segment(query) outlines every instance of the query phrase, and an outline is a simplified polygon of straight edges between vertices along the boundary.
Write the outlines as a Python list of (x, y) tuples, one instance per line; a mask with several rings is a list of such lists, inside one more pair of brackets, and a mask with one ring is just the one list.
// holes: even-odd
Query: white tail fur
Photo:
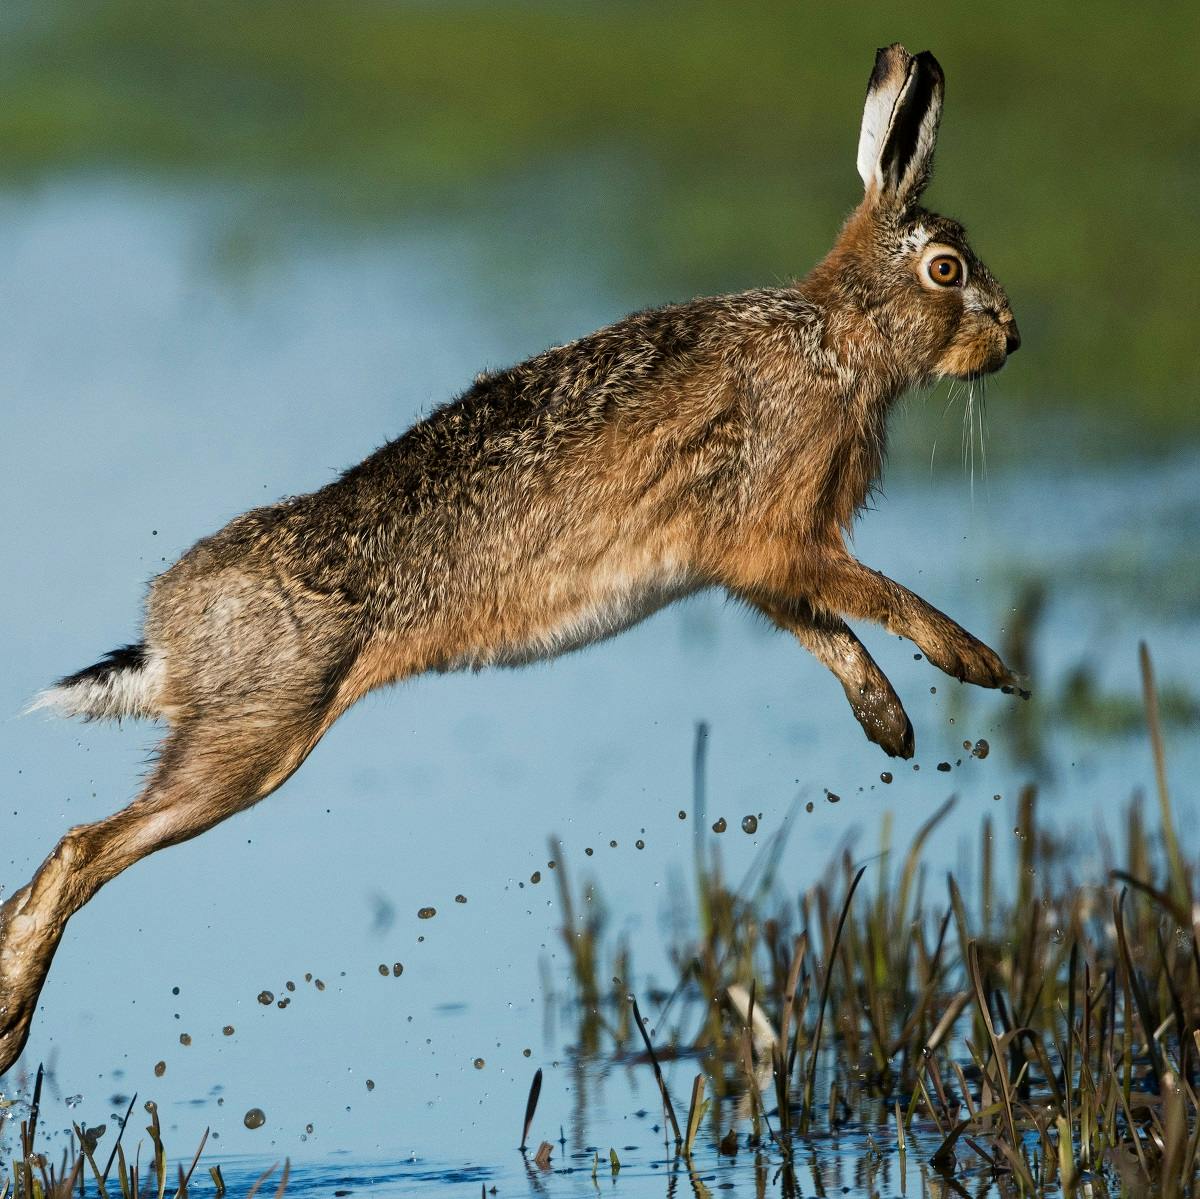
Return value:
[(48, 708), (64, 716), (81, 717), (88, 720), (101, 719), (148, 718), (158, 714), (157, 698), (162, 683), (163, 661), (161, 655), (148, 650), (143, 644), (116, 649), (99, 662), (61, 680), (56, 685), (41, 692), (27, 708), (27, 713)]

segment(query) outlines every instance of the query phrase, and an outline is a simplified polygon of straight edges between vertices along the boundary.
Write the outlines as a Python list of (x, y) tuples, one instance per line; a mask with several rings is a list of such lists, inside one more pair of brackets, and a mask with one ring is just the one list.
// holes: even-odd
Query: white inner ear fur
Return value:
[(879, 53), (876, 70), (882, 62), (886, 64), (887, 73), (879, 83), (869, 89), (865, 102), (857, 154), (857, 168), (866, 190), (881, 190), (884, 183), (880, 163), (887, 135), (891, 127), (897, 102), (910, 78), (911, 58), (903, 48), (896, 44)]
[(865, 188), (882, 189), (883, 183), (880, 161), (885, 137), (889, 128), (894, 107), (904, 81), (902, 76), (894, 85), (881, 87), (871, 91), (866, 98), (857, 153), (857, 168)]
[(933, 259), (943, 255), (953, 256), (959, 263), (961, 271), (961, 280), (955, 287), (966, 288), (970, 281), (967, 263), (961, 253), (953, 247), (940, 243), (929, 241), (929, 233), (919, 226), (907, 237), (911, 238), (919, 234), (924, 234), (924, 248), (921, 253), (917, 268), (918, 279), (922, 286), (933, 291), (941, 291), (946, 290), (945, 286), (935, 282), (928, 276), (928, 266)]

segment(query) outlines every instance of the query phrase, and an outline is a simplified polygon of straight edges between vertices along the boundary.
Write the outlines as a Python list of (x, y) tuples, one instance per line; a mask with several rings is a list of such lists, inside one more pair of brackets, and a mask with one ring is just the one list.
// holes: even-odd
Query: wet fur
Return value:
[[(983, 686), (1005, 686), (1011, 678), (996, 654), (926, 602), (850, 557), (843, 539), (883, 469), (887, 414), (902, 392), (944, 375), (965, 377), (997, 368), (1017, 342), (1005, 295), (967, 246), (962, 228), (917, 206), (931, 167), (943, 83), (935, 60), (890, 46), (877, 58), (859, 147), (865, 194), (827, 258), (797, 284), (651, 310), (477, 381), (470, 389), (320, 491), (247, 513), (196, 546), (152, 584), (142, 643), (62, 681), (43, 701), (84, 716), (155, 715), (171, 725), (152, 778), (136, 802), (111, 818), (70, 831), (34, 878), (0, 912), (0, 1071), (12, 1064), (24, 1042), (40, 988), (66, 921), (107, 880), (149, 852), (196, 835), (268, 794), (293, 773), (336, 717), (374, 688), (429, 671), (519, 665), (610, 636), (685, 594), (715, 586), (771, 618), (835, 673), (867, 735), (891, 754), (912, 755), (913, 731), (895, 692), (844, 621), (868, 619), (911, 638), (943, 671)], [(930, 291), (913, 266), (929, 244), (950, 244), (969, 266), (970, 288)]]

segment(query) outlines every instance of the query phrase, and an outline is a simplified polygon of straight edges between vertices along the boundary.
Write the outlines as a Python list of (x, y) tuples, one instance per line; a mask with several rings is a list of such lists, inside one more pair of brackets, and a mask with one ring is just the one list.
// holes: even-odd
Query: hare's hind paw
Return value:
[[(2, 1076), (18, 1061), (27, 1041), (32, 1017), (32, 1007), (20, 1014), (18, 1018), (10, 1022), (5, 1015), (0, 1014), (0, 1076)], [(0, 1002), (0, 1009), (5, 1006)]]
[(30, 894), (31, 887), (27, 886), (14, 893), (0, 909), (0, 1076), (10, 1069), (18, 1059), (26, 1044), (37, 1001), (53, 950), (47, 955), (40, 944), (22, 937), (17, 922), (30, 919), (22, 916)]

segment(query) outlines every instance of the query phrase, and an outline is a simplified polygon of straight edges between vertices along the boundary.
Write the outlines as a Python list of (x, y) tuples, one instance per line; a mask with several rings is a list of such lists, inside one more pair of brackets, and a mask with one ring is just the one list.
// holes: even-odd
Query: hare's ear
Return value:
[(944, 94), (944, 77), (938, 62), (927, 50), (911, 57), (900, 43), (879, 50), (867, 93), (858, 149), (857, 166), (868, 195), (881, 202), (906, 206), (917, 201), (929, 180)]

